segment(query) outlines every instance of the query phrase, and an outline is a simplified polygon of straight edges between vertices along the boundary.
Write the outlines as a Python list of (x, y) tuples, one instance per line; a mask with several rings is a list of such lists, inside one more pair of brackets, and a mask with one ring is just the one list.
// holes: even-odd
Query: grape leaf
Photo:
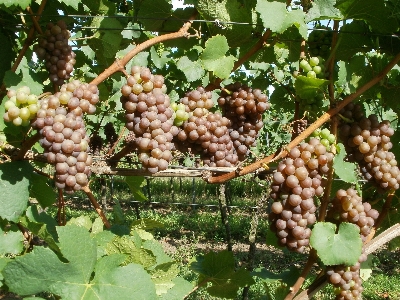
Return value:
[(32, 173), (30, 184), (30, 195), (38, 201), (42, 208), (44, 208), (48, 207), (54, 203), (55, 203), (57, 198), (57, 194), (55, 192), (48, 184), (48, 180), (49, 179), (44, 176), (39, 175), (35, 173)]
[(329, 81), (327, 80), (315, 78), (311, 78), (301, 75), (300, 75), (296, 78), (295, 85), (295, 89), (296, 93), (300, 98), (307, 99), (315, 97), (318, 93), (324, 90), (324, 88), (328, 85)]
[(329, 19), (334, 19), (339, 20), (343, 18), (343, 16), (339, 9), (337, 9), (334, 5), (336, 4), (336, 0), (315, 0), (312, 2), (312, 6), (307, 13), (306, 18), (306, 23), (307, 23), (314, 20)]
[[(257, 15), (254, 8), (255, 8), (256, 0), (241, 1), (235, 0), (222, 0), (218, 1), (212, 0), (199, 0), (196, 4), (196, 8), (203, 18), (207, 20), (219, 20), (214, 23), (208, 23), (208, 29), (211, 33), (211, 35), (216, 35), (220, 34), (225, 36), (230, 46), (235, 47), (241, 46), (246, 42), (252, 39), (252, 32), (261, 30), (254, 25), (257, 24)], [(239, 24), (234, 24), (237, 22), (254, 24), (253, 26), (248, 25), (244, 26)]]
[(25, 10), (31, 3), (31, 0), (22, 0), (18, 1), (10, 0), (0, 0), (0, 5), (5, 5), (6, 7), (10, 7), (16, 5), (17, 5), (23, 9)]
[(282, 273), (276, 274), (264, 268), (258, 268), (251, 272), (252, 276), (256, 276), (262, 279), (267, 282), (282, 281), (280, 282), (286, 283), (289, 287), (294, 285), (296, 281), (300, 274), (300, 270), (296, 267), (292, 266), (288, 269), (283, 271)]
[(204, 68), (210, 71), (213, 71), (216, 76), (222, 79), (228, 78), (234, 65), (234, 61), (237, 59), (231, 55), (225, 57), (225, 55), (229, 48), (227, 41), (225, 37), (220, 35), (217, 35), (207, 40), (205, 44), (205, 48), (203, 52), (200, 57), (202, 61)]
[(384, 1), (368, 0), (338, 0), (336, 7), (340, 9), (345, 18), (358, 20), (362, 19), (366, 21), (370, 24), (373, 29), (379, 32), (391, 33), (397, 29), (398, 25), (397, 20), (393, 17), (390, 16), (390, 9), (385, 6)]
[(254, 282), (249, 272), (243, 268), (241, 268), (235, 271), (235, 263), (233, 253), (225, 250), (218, 253), (211, 252), (201, 257), (197, 257), (195, 262), (191, 263), (190, 268), (195, 272), (200, 274), (198, 282), (200, 283), (206, 280), (212, 283), (212, 285), (206, 289), (210, 295), (222, 298), (232, 298), (236, 297), (238, 288), (253, 284)]
[(262, 0), (257, 1), (256, 9), (260, 16), (263, 22), (264, 27), (269, 28), (272, 32), (283, 33), (287, 29), (293, 25), (297, 26), (302, 37), (307, 38), (307, 26), (304, 19), (305, 13), (301, 10), (293, 10), (289, 12), (286, 7), (286, 3), (274, 1)]
[(71, 218), (67, 223), (67, 225), (75, 225), (77, 226), (87, 228), (85, 229), (90, 230), (92, 226), (92, 222), (89, 216), (85, 215), (81, 215), (81, 216)]
[(145, 201), (148, 199), (147, 198), (143, 193), (141, 187), (143, 186), (145, 178), (143, 177), (145, 176), (126, 176), (125, 179), (125, 181), (128, 185), (131, 191), (133, 198), (138, 201)]
[(15, 255), (21, 253), (23, 249), (23, 244), (24, 238), (21, 232), (19, 231), (16, 232), (11, 230), (4, 232), (0, 226), (0, 257), (5, 255), (8, 254), (13, 254)]
[(194, 61), (190, 60), (187, 56), (183, 56), (178, 60), (177, 65), (178, 69), (182, 71), (185, 74), (187, 81), (192, 82), (200, 79), (204, 74), (204, 70), (199, 61)]
[(310, 239), (310, 245), (316, 250), (319, 257), (325, 265), (337, 265), (344, 264), (348, 266), (354, 265), (358, 260), (361, 254), (362, 244), (359, 227), (350, 223), (340, 223), (337, 235), (336, 232), (336, 225), (328, 222), (321, 222), (314, 225)]
[(139, 21), (143, 24), (146, 30), (153, 31), (158, 31), (161, 29), (166, 18), (170, 17), (172, 12), (172, 5), (168, 1), (162, 0), (144, 0), (140, 3), (140, 7), (138, 13), (138, 17)]
[(29, 181), (34, 168), (26, 161), (15, 161), (13, 162), (7, 162), (0, 165), (0, 169), (1, 189), (2, 193), (0, 199), (0, 217), (7, 220), (17, 222), (19, 218), (26, 209), (28, 205), (29, 195)]
[(153, 47), (151, 47), (150, 52), (151, 56), (151, 60), (157, 68), (162, 69), (170, 59), (168, 56), (169, 52), (167, 51), (162, 51), (161, 56), (159, 56), (155, 48)]
[(347, 162), (344, 160), (346, 155), (346, 152), (343, 144), (340, 143), (337, 145), (339, 148), (338, 154), (334, 157), (333, 166), (335, 174), (342, 180), (348, 183), (355, 183), (357, 182), (357, 178), (355, 169), (356, 167), (354, 163)]
[(80, 9), (79, 8), (79, 3), (80, 5), (81, 1), (73, 0), (57, 0), (61, 3), (63, 3), (67, 5), (68, 6), (70, 6), (76, 10)]
[(166, 294), (162, 294), (159, 298), (161, 300), (169, 300), (184, 299), (186, 295), (187, 295), (192, 291), (193, 287), (193, 285), (189, 282), (182, 278), (176, 278), (171, 281), (174, 285)]
[[(48, 248), (40, 247), (35, 247), (33, 251), (8, 263), (3, 271), (5, 281), (10, 290), (21, 295), (29, 295), (46, 291), (53, 293), (65, 299), (148, 299), (156, 299), (155, 289), (150, 277), (141, 265), (131, 264), (123, 267), (119, 267), (125, 258), (121, 253), (96, 259), (96, 242), (83, 227), (73, 225), (57, 228), (62, 253), (67, 262), (60, 261), (59, 257)], [(93, 272), (95, 272), (94, 278), (91, 280)]]

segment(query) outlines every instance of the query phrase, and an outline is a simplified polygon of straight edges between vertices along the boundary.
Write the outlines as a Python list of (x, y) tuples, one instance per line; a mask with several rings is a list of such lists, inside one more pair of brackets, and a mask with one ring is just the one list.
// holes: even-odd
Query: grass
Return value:
[[(222, 224), (218, 207), (212, 208), (199, 208), (195, 209), (182, 205), (171, 205), (142, 203), (140, 207), (140, 217), (156, 220), (164, 224), (164, 228), (158, 229), (155, 233), (156, 238), (160, 240), (168, 254), (180, 262), (180, 275), (190, 281), (196, 281), (197, 276), (189, 267), (191, 261), (195, 256), (208, 251), (218, 251), (226, 248), (226, 235), (225, 228)], [(240, 207), (231, 210), (229, 221), (237, 266), (246, 266), (248, 254), (248, 239), (252, 212), (246, 207), (255, 206), (262, 193), (262, 187), (254, 180), (248, 178), (244, 181), (240, 180), (232, 181), (229, 186), (231, 199), (229, 203)], [(400, 299), (400, 252), (382, 249), (374, 256), (372, 276), (363, 284), (364, 288), (363, 299), (371, 300), (386, 299)], [(264, 245), (268, 226), (266, 214), (262, 214), (259, 220), (257, 239), (256, 267), (261, 267), (275, 273), (279, 273), (294, 265), (301, 270), (307, 259), (307, 255), (291, 253)], [(168, 179), (152, 179), (150, 183), (151, 201), (164, 203), (180, 202), (186, 204), (193, 202), (193, 181), (189, 178), (180, 180), (175, 178), (172, 182)], [(195, 203), (218, 205), (218, 187), (214, 185), (206, 185), (202, 180), (195, 180)], [(120, 200), (124, 210), (126, 223), (136, 220), (136, 214), (129, 202), (131, 198), (125, 183), (115, 180), (113, 198)], [(256, 278), (256, 284), (252, 285), (250, 289), (248, 299), (275, 299), (265, 297), (268, 291), (273, 295), (282, 288), (279, 282), (267, 282)], [(83, 209), (78, 206), (66, 209), (68, 219), (83, 214), (88, 214), (93, 218), (97, 217), (95, 213), (86, 207)], [(314, 296), (314, 300), (323, 300), (334, 299), (333, 288), (329, 285)], [(206, 300), (217, 299), (208, 295), (204, 287), (192, 293), (188, 299), (202, 299)], [(315, 268), (306, 281), (306, 286), (311, 283), (319, 269)], [(242, 299), (240, 290), (237, 299)], [(145, 185), (144, 194), (149, 193)], [(112, 218), (112, 213), (107, 215)]]

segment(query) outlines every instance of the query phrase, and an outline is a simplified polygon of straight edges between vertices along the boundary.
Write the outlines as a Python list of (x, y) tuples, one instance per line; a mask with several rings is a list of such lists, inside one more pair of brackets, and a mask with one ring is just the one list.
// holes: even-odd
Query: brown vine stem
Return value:
[(188, 32), (192, 24), (192, 20), (194, 19), (197, 13), (191, 17), (189, 21), (184, 24), (177, 32), (167, 34), (155, 37), (142, 43), (138, 45), (124, 56), (123, 58), (114, 62), (111, 66), (106, 69), (93, 80), (92, 80), (91, 84), (97, 85), (107, 79), (108, 77), (117, 72), (120, 71), (122, 72), (124, 66), (136, 55), (147, 48), (159, 43), (166, 41), (184, 37), (188, 38), (191, 36)]
[(88, 184), (81, 189), (85, 192), (93, 206), (100, 217), (103, 223), (107, 229), (111, 228), (111, 225), (108, 220), (97, 201), (94, 196)]
[(315, 250), (311, 249), (308, 259), (308, 260), (302, 271), (295, 284), (290, 288), (290, 293), (283, 299), (286, 300), (291, 300), (297, 294), (305, 280), (312, 267), (316, 261), (317, 255)]
[(32, 147), (36, 142), (40, 140), (41, 134), (38, 132), (36, 133), (28, 139), (23, 142), (22, 145), (22, 146), (17, 154), (14, 158), (14, 160), (23, 160), (25, 156), (25, 155)]
[[(400, 236), (400, 223), (397, 223), (389, 228), (373, 239), (369, 242), (365, 244), (364, 249), (365, 253), (368, 255), (374, 252), (388, 242), (397, 237)], [(294, 300), (306, 300), (310, 299), (321, 289), (328, 284), (327, 280), (325, 275), (315, 281), (308, 289), (303, 291), (294, 298)]]
[(120, 151), (116, 153), (111, 157), (110, 157), (109, 161), (114, 162), (114, 161), (118, 161), (125, 156), (130, 153), (135, 149), (135, 146), (131, 143), (129, 143), (125, 145)]
[(398, 53), (379, 74), (357, 90), (356, 92), (344, 98), (336, 107), (332, 108), (325, 113), (285, 147), (277, 156), (269, 156), (261, 160), (247, 166), (238, 172), (234, 171), (230, 173), (219, 176), (211, 177), (207, 178), (207, 182), (212, 183), (221, 183), (236, 177), (245, 175), (251, 173), (273, 161), (278, 160), (286, 156), (289, 151), (295, 147), (312, 133), (323, 124), (328, 121), (331, 117), (335, 115), (347, 105), (373, 86), (386, 76), (386, 75), (400, 60), (400, 53)]
[(126, 127), (123, 127), (120, 132), (118, 138), (115, 142), (113, 146), (109, 149), (108, 154), (109, 155), (111, 155), (114, 151), (116, 147), (120, 141), (125, 131)]
[(31, 18), (36, 31), (40, 34), (43, 34), (42, 30), (39, 24), (38, 25), (38, 20), (39, 16), (34, 16), (34, 12), (32, 10), (30, 6), (29, 7), (28, 5), (27, 10), (31, 15)]
[(57, 214), (58, 220), (58, 224), (59, 226), (63, 226), (66, 224), (65, 213), (65, 206), (63, 194), (63, 190), (62, 189), (58, 189), (58, 210)]

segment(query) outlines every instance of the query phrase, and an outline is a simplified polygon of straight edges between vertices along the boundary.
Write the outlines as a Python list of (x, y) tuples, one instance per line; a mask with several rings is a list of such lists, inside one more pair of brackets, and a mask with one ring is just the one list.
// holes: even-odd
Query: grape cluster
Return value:
[(60, 92), (39, 101), (40, 107), (37, 113), (36, 119), (32, 120), (32, 127), (38, 129), (42, 136), (40, 143), (45, 150), (44, 154), (48, 162), (55, 165), (55, 182), (57, 188), (70, 192), (80, 189), (88, 183), (88, 178), (90, 171), (89, 167), (92, 163), (92, 158), (88, 153), (89, 149), (88, 145), (89, 139), (86, 133), (83, 117), (83, 112), (89, 113), (96, 110), (94, 105), (99, 101), (97, 85), (82, 84), (78, 81), (74, 81), (62, 86)]
[(311, 55), (315, 56), (319, 56), (325, 58), (325, 59), (329, 57), (333, 33), (332, 29), (326, 26), (317, 26), (310, 34), (308, 38), (308, 49)]
[(255, 145), (256, 139), (260, 130), (263, 127), (262, 114), (270, 108), (267, 96), (258, 89), (252, 89), (238, 82), (227, 85), (222, 91), (218, 101), (219, 106), (223, 109), (224, 116), (230, 120), (231, 126), (229, 129), (229, 134), (240, 161), (245, 159), (249, 152), (249, 148)]
[[(370, 204), (366, 202), (363, 203), (361, 198), (354, 189), (350, 188), (346, 190), (338, 190), (335, 197), (332, 201), (332, 206), (327, 215), (327, 219), (336, 222), (348, 222), (357, 225), (360, 229), (361, 240), (364, 242), (371, 231), (371, 229), (379, 215), (378, 211), (372, 209)], [(332, 267), (328, 267), (326, 272), (329, 277), (329, 281), (335, 286), (336, 299), (361, 299), (361, 294), (363, 290), (361, 285), (360, 270), (360, 263), (366, 260), (366, 256), (363, 252), (354, 266), (348, 267), (341, 265)]]
[(21, 125), (26, 126), (30, 124), (31, 119), (35, 118), (37, 112), (39, 108), (38, 101), (38, 97), (30, 92), (30, 88), (26, 86), (22, 86), (16, 90), (10, 89), (7, 93), (8, 100), (4, 104), (6, 111), (2, 118), (7, 122), (12, 121), (14, 125), (19, 126)]
[(202, 87), (198, 87), (196, 90), (186, 93), (185, 97), (180, 100), (180, 105), (184, 105), (186, 114), (189, 114), (189, 118), (181, 124), (183, 128), (176, 137), (178, 144), (182, 147), (190, 147), (193, 153), (200, 155), (205, 165), (216, 167), (227, 167), (235, 165), (238, 161), (238, 157), (235, 153), (230, 135), (228, 130), (231, 125), (230, 120), (218, 113), (212, 113), (208, 110), (213, 107), (212, 94), (206, 91)]
[(76, 63), (75, 54), (72, 50), (72, 47), (68, 44), (68, 40), (70, 37), (70, 33), (67, 29), (65, 22), (61, 20), (56, 23), (58, 24), (49, 23), (43, 37), (40, 37), (37, 45), (35, 45), (34, 49), (39, 59), (44, 59), (46, 68), (51, 73), (49, 77), (51, 81), (60, 86), (64, 83), (64, 81), (69, 79), (75, 63)]
[(143, 166), (143, 168), (151, 173), (155, 173), (167, 169), (168, 165), (172, 158), (171, 150), (175, 147), (172, 142), (173, 136), (178, 133), (177, 127), (173, 125), (173, 117), (174, 111), (170, 106), (170, 100), (166, 92), (166, 87), (164, 83), (164, 77), (160, 75), (152, 75), (148, 68), (133, 66), (131, 70), (132, 76), (128, 77), (127, 84), (123, 86), (121, 90), (122, 94), (121, 101), (125, 109), (126, 127), (135, 134), (135, 142), (137, 146), (139, 154), (139, 159)]
[(360, 105), (350, 103), (340, 112), (344, 119), (353, 121), (350, 123), (343, 123), (340, 127), (340, 135), (345, 145), (349, 160), (358, 162), (361, 172), (366, 179), (375, 184), (383, 190), (399, 189), (400, 180), (400, 173), (395, 156), (390, 150), (393, 145), (390, 141), (390, 137), (394, 134), (394, 130), (390, 126), (390, 122), (386, 120), (379, 122), (378, 117), (373, 114), (368, 117), (365, 117)]
[(94, 155), (100, 155), (101, 151), (103, 147), (103, 142), (101, 137), (96, 133), (94, 133), (90, 138), (89, 145), (90, 153)]
[(291, 150), (287, 158), (281, 161), (273, 175), (270, 197), (276, 201), (272, 203), (270, 218), (272, 229), (276, 234), (280, 245), (285, 246), (292, 251), (303, 252), (308, 245), (311, 232), (308, 226), (313, 224), (316, 220), (315, 214), (316, 208), (314, 201), (314, 196), (320, 197), (323, 193), (323, 175), (330, 171), (330, 166), (334, 156), (331, 152), (327, 151), (326, 147), (316, 138), (311, 138), (308, 142), (304, 142)]
[(307, 120), (305, 119), (297, 119), (299, 120), (295, 120), (293, 124), (293, 132), (295, 136), (297, 136), (301, 134), (307, 127)]
[(325, 77), (324, 66), (324, 60), (320, 57), (313, 56), (309, 60), (308, 62), (306, 59), (302, 59), (299, 64), (300, 68), (305, 72), (306, 72), (306, 76), (309, 78), (323, 78)]

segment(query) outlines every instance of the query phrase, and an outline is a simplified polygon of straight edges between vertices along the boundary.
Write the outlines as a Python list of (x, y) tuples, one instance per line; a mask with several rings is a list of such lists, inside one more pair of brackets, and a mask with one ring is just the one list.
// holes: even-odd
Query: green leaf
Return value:
[(67, 225), (75, 225), (77, 226), (87, 228), (85, 229), (90, 230), (92, 227), (92, 222), (89, 216), (85, 215), (81, 215), (81, 216), (71, 218), (67, 223)]
[(225, 250), (218, 253), (211, 252), (199, 258), (189, 266), (195, 272), (200, 274), (199, 280), (199, 284), (205, 280), (210, 282), (213, 284), (206, 289), (210, 295), (222, 298), (232, 298), (236, 297), (238, 288), (253, 284), (254, 282), (249, 272), (243, 268), (241, 268), (235, 271), (235, 263), (233, 253)]
[(26, 161), (15, 161), (13, 162), (7, 162), (0, 165), (1, 194), (0, 201), (0, 217), (10, 221), (16, 222), (26, 209), (28, 205), (29, 195), (29, 180), (33, 171), (32, 166)]
[(145, 180), (144, 176), (126, 176), (125, 179), (125, 181), (128, 185), (132, 194), (133, 198), (138, 201), (147, 201), (147, 197), (143, 194), (141, 187), (143, 186)]
[(157, 68), (162, 69), (170, 59), (169, 56), (168, 58), (169, 52), (167, 51), (162, 51), (161, 56), (159, 56), (154, 46), (150, 48), (150, 51), (151, 59), (153, 63)]
[(288, 11), (286, 7), (286, 3), (282, 2), (273, 1), (265, 0), (257, 0), (256, 10), (260, 15), (263, 22), (264, 27), (269, 28), (273, 32), (279, 33), (283, 33), (287, 29), (293, 25), (294, 25), (299, 29), (299, 33), (305, 38), (307, 37), (307, 26), (305, 22), (305, 13), (301, 10), (296, 10)]
[(171, 16), (172, 9), (172, 5), (168, 2), (164, 0), (144, 0), (140, 3), (140, 7), (138, 13), (138, 18), (145, 28), (145, 30), (154, 31), (159, 31), (162, 27), (165, 19)]
[(148, 231), (152, 231), (155, 229), (165, 228), (164, 224), (158, 221), (151, 219), (145, 218), (141, 218), (131, 223), (131, 228), (134, 229), (142, 229)]
[[(71, 225), (57, 228), (60, 239), (60, 247), (63, 256), (67, 261), (60, 261), (59, 257), (48, 248), (40, 247), (35, 247), (33, 251), (8, 263), (3, 271), (5, 282), (12, 292), (22, 295), (30, 295), (42, 292), (49, 292), (57, 295), (64, 299), (80, 299), (84, 300), (101, 299), (155, 299), (156, 295), (154, 286), (150, 277), (141, 265), (130, 264), (123, 267), (119, 266), (124, 259), (124, 255), (113, 255), (100, 258), (97, 262), (96, 245), (95, 240), (91, 238), (85, 228)], [(95, 275), (91, 280), (93, 271)]]
[(323, 92), (325, 87), (328, 85), (329, 81), (327, 80), (315, 78), (311, 78), (301, 75), (300, 75), (296, 78), (295, 85), (295, 89), (296, 93), (300, 98), (307, 99), (315, 97), (317, 94)]
[(203, 52), (200, 57), (202, 61), (204, 68), (210, 71), (213, 71), (216, 76), (222, 79), (228, 78), (234, 65), (234, 61), (237, 59), (231, 55), (225, 57), (225, 55), (229, 48), (227, 41), (225, 37), (220, 35), (217, 35), (207, 40), (205, 44), (205, 48)]
[[(218, 20), (220, 23), (207, 23), (211, 35), (216, 35), (220, 34), (225, 36), (228, 42), (231, 47), (238, 47), (243, 45), (243, 44), (252, 40), (252, 34), (256, 32), (258, 33), (263, 26), (257, 27), (256, 24), (261, 25), (257, 17), (255, 9), (256, 0), (249, 0), (245, 1), (235, 0), (221, 0), (217, 1), (213, 0), (199, 0), (196, 4), (197, 12), (206, 20)], [(248, 25), (234, 24), (236, 23), (248, 23), (253, 24), (252, 26)]]
[(198, 60), (194, 61), (190, 60), (187, 56), (183, 56), (178, 60), (177, 64), (177, 68), (184, 73), (188, 82), (192, 82), (198, 80), (204, 76), (204, 70), (201, 64)]
[(0, 82), (4, 82), (3, 81), (6, 70), (8, 70), (11, 68), (11, 64), (14, 60), (15, 56), (16, 56), (14, 51), (13, 50), (13, 45), (9, 38), (1, 32), (0, 33), (0, 39), (2, 42), (2, 54), (0, 57)]
[(336, 7), (339, 8), (346, 19), (364, 20), (368, 22), (371, 27), (375, 30), (382, 33), (391, 33), (397, 29), (398, 23), (396, 19), (392, 16), (389, 8), (385, 7), (384, 1), (368, 0), (338, 0)]
[(30, 184), (30, 195), (38, 201), (42, 208), (45, 208), (50, 206), (54, 203), (56, 202), (57, 196), (57, 195), (53, 189), (49, 186), (48, 182), (48, 178), (35, 173), (32, 173)]
[(170, 288), (166, 294), (162, 294), (159, 298), (161, 300), (169, 300), (184, 299), (186, 295), (187, 295), (191, 292), (193, 288), (193, 284), (189, 282), (182, 278), (179, 278), (179, 277), (172, 280), (172, 281), (174, 285), (171, 289)]
[(7, 7), (11, 7), (16, 5), (20, 7), (25, 10), (31, 4), (31, 0), (23, 0), (19, 1), (9, 0), (0, 0), (0, 5), (5, 5)]
[(373, 257), (372, 255), (368, 255), (367, 260), (360, 263), (360, 277), (363, 281), (367, 281), (371, 276), (373, 271), (372, 272), (373, 262)]
[(339, 148), (338, 154), (334, 157), (333, 166), (335, 174), (342, 180), (348, 183), (353, 183), (357, 182), (356, 170), (355, 169), (356, 167), (354, 163), (346, 162), (345, 160), (346, 152), (343, 144), (340, 143), (337, 145)]
[(23, 244), (24, 238), (21, 232), (19, 231), (12, 231), (4, 232), (0, 226), (0, 256), (3, 256), (7, 254), (13, 254), (15, 255), (21, 253), (23, 249)]
[(147, 269), (156, 264), (156, 258), (151, 251), (137, 247), (133, 238), (128, 236), (123, 236), (121, 237), (115, 237), (106, 247), (106, 253), (109, 255), (117, 253), (126, 255), (124, 262), (124, 264), (132, 263), (136, 263), (141, 265)]
[(292, 266), (288, 269), (283, 271), (282, 273), (276, 274), (264, 268), (259, 268), (254, 270), (251, 274), (260, 278), (267, 282), (281, 281), (281, 282), (285, 283), (289, 287), (294, 285), (298, 278), (300, 274), (300, 270), (296, 267)]
[(0, 287), (2, 287), (2, 282), (4, 279), (3, 274), (2, 276), (2, 272), (4, 268), (11, 259), (9, 258), (4, 257), (0, 257)]
[(143, 248), (151, 251), (156, 258), (156, 264), (159, 265), (172, 262), (172, 260), (165, 252), (162, 246), (158, 241), (154, 240), (146, 240), (148, 241), (144, 241), (144, 243), (142, 245)]
[(306, 21), (307, 23), (314, 20), (329, 19), (334, 19), (338, 20), (343, 18), (343, 16), (340, 11), (340, 10), (335, 7), (334, 5), (336, 4), (336, 0), (316, 0), (312, 2), (312, 6), (310, 10), (307, 12)]
[(95, 219), (92, 226), (91, 231), (92, 234), (96, 234), (102, 232), (103, 232), (104, 228), (104, 224), (101, 218), (99, 217)]
[(67, 5), (68, 6), (70, 6), (76, 10), (80, 9), (79, 8), (79, 3), (80, 5), (81, 1), (73, 0), (57, 0), (61, 3), (63, 3)]
[(336, 232), (336, 225), (328, 222), (321, 222), (314, 225), (310, 239), (310, 245), (316, 250), (319, 257), (325, 265), (338, 265), (343, 264), (349, 266), (354, 265), (358, 260), (361, 254), (362, 242), (359, 227), (350, 223), (340, 223), (337, 235)]

